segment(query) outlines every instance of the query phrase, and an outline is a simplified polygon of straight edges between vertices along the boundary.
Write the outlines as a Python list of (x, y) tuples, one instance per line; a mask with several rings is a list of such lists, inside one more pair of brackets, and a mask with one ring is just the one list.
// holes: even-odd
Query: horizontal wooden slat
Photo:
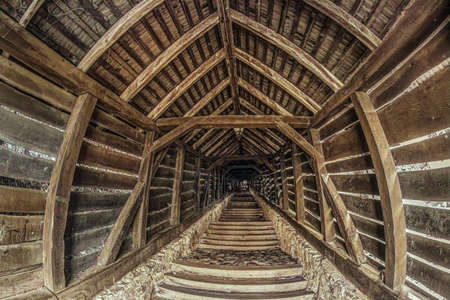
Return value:
[(28, 213), (43, 213), (45, 209), (46, 193), (39, 190), (2, 186), (0, 186), (0, 212)]
[(113, 224), (120, 212), (120, 208), (117, 209), (101, 210), (89, 212), (72, 213), (68, 215), (67, 221), (67, 225), (65, 235), (68, 236), (88, 230), (99, 228)]
[(4, 276), (0, 276), (0, 298), (14, 296), (34, 290), (39, 288), (43, 286), (43, 280), (42, 267), (38, 267), (31, 270), (12, 275)]
[(380, 200), (376, 200), (367, 198), (363, 198), (346, 195), (341, 195), (342, 198), (348, 210), (352, 211), (360, 215), (371, 218), (377, 220), (382, 220), (383, 218), (381, 207), (381, 203)]
[(4, 149), (0, 147), (0, 176), (11, 177), (9, 178), (25, 179), (35, 181), (40, 181), (49, 182), (51, 173), (54, 163), (52, 162), (36, 158), (34, 158)]
[(373, 169), (373, 165), (372, 163), (371, 156), (369, 155), (362, 155), (364, 156), (360, 156), (352, 158), (326, 164), (326, 167), (329, 173), (336, 173), (363, 170)]
[(12, 244), (35, 241), (42, 239), (43, 222), (43, 215), (29, 216), (20, 216), (6, 215), (0, 214), (0, 245), (5, 245)]
[(0, 120), (1, 126), (0, 135), (0, 139), (23, 147), (27, 149), (55, 156), (57, 153), (62, 140), (62, 132), (29, 119), (4, 109), (0, 108)]
[(450, 168), (441, 168), (443, 169), (426, 170), (422, 171), (404, 172), (398, 173), (400, 184), (402, 190), (403, 198), (407, 199), (431, 201), (450, 201)]
[(72, 257), (83, 256), (91, 252), (99, 249), (103, 244), (112, 228), (112, 223), (110, 226), (98, 227), (94, 228), (69, 236), (65, 237), (65, 246), (66, 248), (65, 255)]
[(447, 150), (450, 149), (450, 140), (446, 134), (445, 134), (435, 137), (415, 143), (393, 149), (392, 152), (396, 165), (401, 165), (443, 160), (450, 158), (450, 151)]
[(24, 268), (37, 265), (42, 264), (42, 241), (33, 241), (35, 242), (30, 242), (11, 245), (6, 245), (0, 246), (0, 273), (9, 271), (18, 270)]
[(366, 174), (364, 175), (335, 175), (331, 177), (336, 186), (339, 191), (358, 193), (373, 195), (379, 195), (378, 188), (376, 178), (374, 174)]
[(407, 238), (408, 252), (438, 265), (448, 268), (450, 268), (450, 242), (444, 242), (440, 240), (435, 240), (430, 238), (424, 237), (418, 234), (412, 233), (407, 233)]
[(450, 240), (450, 221), (449, 214), (447, 209), (442, 209), (430, 207), (415, 206), (409, 205), (404, 205), (405, 209), (406, 220), (406, 224), (407, 228), (412, 230), (433, 236)]
[(140, 156), (142, 152), (142, 145), (139, 144), (127, 139), (121, 137), (114, 134), (108, 133), (96, 128), (89, 126), (86, 131), (85, 137), (94, 141), (98, 143), (103, 144), (108, 146), (119, 150), (125, 152), (138, 156)]
[(450, 296), (450, 273), (434, 268), (427, 264), (421, 262), (410, 257), (408, 257), (407, 268), (407, 274), (411, 277), (415, 279), (434, 291), (448, 299)]
[(359, 124), (357, 124), (349, 128), (343, 132), (327, 140), (323, 143), (324, 155), (326, 161), (334, 160), (340, 158), (344, 157), (363, 153), (368, 152), (363, 133)]
[(137, 181), (137, 178), (125, 175), (115, 173), (111, 173), (103, 171), (82, 167), (77, 167), (75, 173), (73, 183), (74, 186), (91, 186), (108, 188), (123, 189), (132, 189)]
[(85, 211), (94, 211), (100, 209), (120, 208), (125, 202), (129, 195), (130, 194), (125, 192), (121, 193), (101, 192), (72, 192), (70, 196), (69, 209), (70, 212)]

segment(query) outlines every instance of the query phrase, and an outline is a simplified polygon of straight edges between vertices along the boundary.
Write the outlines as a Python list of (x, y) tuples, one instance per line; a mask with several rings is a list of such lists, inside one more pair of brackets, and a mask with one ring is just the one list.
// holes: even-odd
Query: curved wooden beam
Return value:
[(407, 252), (406, 229), (406, 224), (402, 198), (402, 194), (394, 160), (389, 145), (388, 141), (376, 110), (368, 95), (363, 92), (357, 92), (351, 97), (354, 108), (358, 116), (371, 156), (374, 165), (379, 191), (383, 214), (385, 238), (386, 243), (385, 252), (385, 284), (396, 292), (400, 292), (406, 277)]
[(257, 71), (270, 80), (274, 81), (275, 83), (289, 94), (298, 102), (315, 114), (322, 107), (318, 104), (311, 98), (289, 81), (282, 76), (280, 74), (251, 55), (242, 50), (238, 48), (235, 48), (235, 54), (237, 58)]
[(183, 116), (185, 117), (189, 117), (194, 116), (217, 96), (229, 85), (231, 81), (230, 78), (226, 78), (228, 79), (225, 79), (221, 82), (215, 87), (211, 90), (199, 101)]
[(195, 70), (187, 77), (183, 81), (177, 85), (177, 87), (168, 93), (153, 109), (148, 115), (149, 119), (155, 120), (159, 118), (174, 102), (196, 82), (204, 76), (213, 68), (225, 59), (225, 52), (222, 48), (212, 56)]
[(259, 23), (237, 11), (231, 9), (230, 14), (232, 21), (257, 35), (272, 44), (281, 49), (298, 61), (298, 63), (308, 69), (332, 89), (335, 91), (339, 90), (344, 84), (319, 62), (300, 47), (296, 46), (293, 42), (264, 25)]
[(123, 100), (128, 102), (146, 86), (152, 79), (176, 57), (196, 40), (207, 32), (219, 23), (219, 18), (216, 12), (205, 19), (187, 32), (162, 53), (140, 73), (130, 85), (122, 92), (121, 97)]
[(277, 121), (277, 127), (283, 134), (295, 143), (314, 159), (318, 164), (316, 171), (322, 180), (326, 191), (330, 197), (330, 205), (337, 221), (339, 228), (344, 239), (347, 250), (349, 254), (358, 265), (365, 262), (365, 257), (362, 244), (358, 233), (350, 215), (349, 215), (344, 202), (337, 190), (325, 167), (323, 155), (312, 146), (304, 137), (288, 124), (281, 121)]
[(164, 2), (163, 0), (150, 0), (148, 1), (143, 1), (134, 7), (119, 19), (94, 45), (83, 58), (77, 67), (81, 69), (85, 72), (87, 72), (97, 59), (103, 55), (117, 40), (146, 15), (156, 7)]
[(247, 91), (254, 96), (260, 101), (272, 109), (274, 112), (279, 114), (283, 116), (292, 116), (292, 114), (279, 104), (273, 100), (271, 99), (262, 92), (256, 88), (246, 81), (241, 78), (238, 79), (238, 84)]
[(329, 0), (304, 0), (305, 3), (311, 6), (329, 17), (335, 21), (346, 30), (354, 36), (372, 51), (376, 49), (381, 43), (381, 39), (377, 36), (367, 27), (343, 9), (331, 1)]

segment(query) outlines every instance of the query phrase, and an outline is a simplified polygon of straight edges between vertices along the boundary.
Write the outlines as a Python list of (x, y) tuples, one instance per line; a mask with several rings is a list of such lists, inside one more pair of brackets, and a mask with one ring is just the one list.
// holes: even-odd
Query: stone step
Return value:
[(225, 293), (258, 293), (295, 291), (305, 289), (307, 284), (306, 280), (300, 276), (284, 278), (265, 278), (261, 279), (255, 278), (248, 279), (244, 278), (225, 278), (209, 276), (196, 275), (188, 273), (170, 273), (165, 275), (165, 283), (176, 286), (181, 286), (200, 290), (221, 291)]
[(274, 300), (278, 299), (291, 300), (313, 299), (313, 294), (305, 290), (290, 291), (284, 292), (274, 292), (266, 293), (262, 292), (250, 293), (226, 293), (219, 291), (208, 291), (184, 287), (174, 285), (162, 284), (159, 289), (158, 295), (159, 299), (195, 300), (212, 300), (235, 299), (257, 299)]

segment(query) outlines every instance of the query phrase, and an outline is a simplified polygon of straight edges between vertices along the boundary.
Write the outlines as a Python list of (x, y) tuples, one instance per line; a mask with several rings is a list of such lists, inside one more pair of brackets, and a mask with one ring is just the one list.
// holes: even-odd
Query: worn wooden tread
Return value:
[(238, 225), (247, 226), (265, 226), (272, 225), (272, 222), (268, 221), (264, 221), (246, 222), (233, 221), (227, 222), (223, 222), (217, 221), (219, 222), (212, 222), (211, 225), (231, 225), (236, 226), (234, 225), (240, 226)]
[(275, 234), (275, 232), (273, 229), (269, 230), (250, 230), (246, 231), (242, 230), (213, 230), (209, 229), (208, 228), (207, 233), (212, 234), (217, 234), (240, 235), (256, 235), (271, 234)]
[(274, 234), (264, 234), (244, 235), (237, 235), (217, 234), (212, 234), (206, 233), (205, 238), (213, 239), (228, 240), (244, 241), (261, 240), (268, 240), (277, 239), (277, 236)]
[(259, 293), (227, 293), (212, 291), (208, 291), (189, 288), (165, 284), (161, 284), (159, 294), (160, 299), (176, 299), (180, 300), (195, 299), (195, 300), (202, 299), (208, 300), (219, 299), (290, 299), (312, 299), (313, 293), (303, 290), (283, 292)]
[(234, 241), (236, 240), (223, 240), (219, 239), (203, 238), (200, 243), (202, 244), (209, 245), (214, 245), (235, 246), (239, 246), (243, 247), (252, 246), (265, 246), (278, 245), (278, 241), (277, 239), (267, 240), (249, 240), (244, 243), (240, 240)]
[(270, 225), (263, 226), (243, 225), (212, 225), (208, 228), (214, 229), (221, 230), (268, 230), (272, 229), (272, 226)]
[(278, 244), (273, 245), (257, 246), (253, 246), (249, 245), (249, 246), (228, 245), (224, 245), (208, 244), (202, 243), (198, 245), (199, 250), (200, 249), (210, 249), (223, 250), (244, 251), (268, 250), (270, 249), (279, 248)]

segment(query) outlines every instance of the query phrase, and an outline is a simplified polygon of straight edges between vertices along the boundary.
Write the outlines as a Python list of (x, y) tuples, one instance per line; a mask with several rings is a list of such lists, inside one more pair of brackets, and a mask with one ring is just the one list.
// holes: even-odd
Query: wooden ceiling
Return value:
[[(288, 0), (151, 0), (147, 1), (125, 0), (24, 0), (0, 2), (0, 7), (50, 47), (144, 115), (158, 122), (167, 118), (221, 115), (272, 115), (312, 117), (319, 112), (327, 101), (348, 82), (369, 56), (380, 44), (408, 0), (306, 0), (302, 1)], [(269, 155), (279, 152), (287, 140), (276, 128), (249, 128), (239, 131), (229, 128), (190, 128), (180, 131), (179, 140), (208, 158), (234, 154)], [(162, 135), (171, 128), (162, 128)]]

